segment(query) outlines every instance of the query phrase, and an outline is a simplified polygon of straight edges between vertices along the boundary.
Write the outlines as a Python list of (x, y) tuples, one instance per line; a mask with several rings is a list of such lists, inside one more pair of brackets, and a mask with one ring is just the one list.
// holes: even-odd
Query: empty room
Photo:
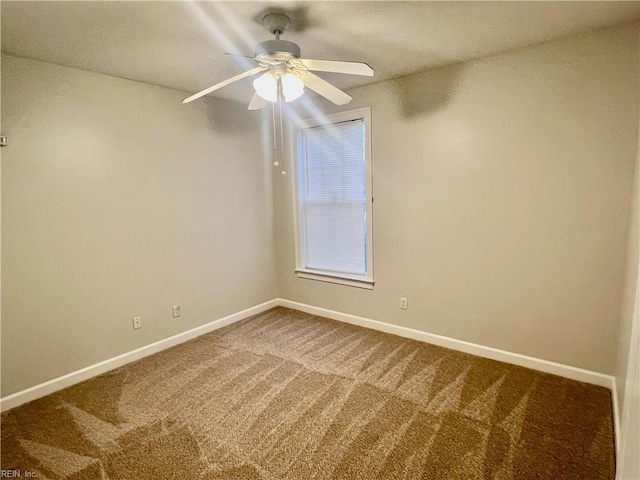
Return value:
[(640, 2), (418, 1), (201, 2), (183, 1), (0, 1), (1, 50), (1, 324), (1, 478), (128, 480), (196, 479), (285, 480), (640, 480), (639, 160), (640, 116)]

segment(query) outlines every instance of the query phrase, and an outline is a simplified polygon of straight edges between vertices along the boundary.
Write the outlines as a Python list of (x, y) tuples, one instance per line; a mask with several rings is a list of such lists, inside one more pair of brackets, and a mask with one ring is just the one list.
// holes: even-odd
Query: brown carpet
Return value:
[(485, 480), (570, 479), (591, 480), (615, 478), (610, 392), (605, 389), (286, 309), (277, 308), (2, 414), (2, 468), (34, 472), (39, 479), (94, 479), (127, 480), (190, 479), (438, 479)]

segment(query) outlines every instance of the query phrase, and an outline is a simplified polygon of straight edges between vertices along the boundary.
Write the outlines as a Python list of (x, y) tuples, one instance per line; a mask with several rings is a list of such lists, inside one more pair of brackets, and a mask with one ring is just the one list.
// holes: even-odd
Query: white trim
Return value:
[(619, 458), (620, 454), (621, 439), (620, 438), (622, 434), (621, 430), (620, 417), (620, 412), (618, 404), (618, 391), (616, 377), (612, 377), (610, 388), (611, 389), (612, 403), (612, 408), (613, 424), (615, 447), (616, 458)]
[(612, 392), (614, 424), (617, 443), (620, 432), (620, 420), (617, 402), (617, 392), (615, 377), (566, 365), (480, 345), (435, 334), (309, 305), (280, 298), (277, 298), (148, 345), (51, 380), (10, 395), (0, 399), (0, 411), (5, 411), (55, 392), (96, 376), (215, 330), (276, 307), (280, 306), (408, 338), (443, 347), (548, 373), (579, 381), (609, 388)]
[[(640, 284), (636, 278), (636, 286), (629, 348), (627, 354), (628, 355), (626, 373), (626, 378), (622, 379), (625, 385), (622, 401), (622, 408), (620, 409), (618, 405), (618, 381), (614, 382), (614, 395), (615, 403), (614, 411), (615, 415), (616, 439), (616, 451), (617, 455), (616, 459), (621, 463), (630, 461), (629, 458), (636, 458), (635, 453), (627, 453), (626, 442), (627, 436), (633, 433), (629, 433), (631, 409), (633, 402), (632, 398), (634, 386), (633, 382), (636, 370), (640, 368), (638, 361), (640, 342), (638, 338), (640, 333)], [(635, 389), (639, 388), (636, 384)]]
[[(294, 145), (291, 163), (293, 171), (292, 179), (294, 240), (296, 269), (296, 274), (301, 278), (372, 289), (374, 284), (373, 195), (373, 163), (372, 140), (372, 106), (367, 106), (354, 109), (340, 111), (335, 113), (318, 115), (300, 120), (291, 133), (290, 144)], [(367, 266), (366, 271), (363, 275), (343, 274), (336, 272), (327, 272), (326, 274), (307, 268), (305, 239), (302, 222), (304, 217), (301, 212), (302, 206), (300, 201), (301, 193), (299, 187), (302, 182), (300, 176), (302, 172), (299, 165), (300, 155), (300, 132), (305, 129), (324, 125), (328, 125), (362, 118), (366, 126), (365, 131), (365, 152), (366, 173), (365, 177), (366, 203), (366, 258)]]
[(234, 323), (249, 317), (263, 312), (279, 305), (278, 298), (263, 303), (224, 317), (206, 324), (139, 348), (48, 381), (4, 397), (0, 399), (0, 411), (5, 411), (23, 404), (45, 396), (83, 381), (127, 364), (187, 341), (212, 331)]
[(373, 289), (374, 283), (373, 281), (368, 281), (356, 279), (352, 279), (346, 276), (342, 277), (338, 277), (334, 275), (330, 275), (318, 273), (308, 270), (295, 270), (295, 274), (300, 278), (322, 281), (330, 283), (335, 283), (369, 290)]
[(417, 330), (410, 328), (386, 323), (366, 318), (283, 299), (278, 299), (278, 305), (308, 313), (404, 337), (482, 357), (528, 368), (591, 384), (602, 386), (613, 390), (615, 386), (615, 377), (571, 366), (519, 354), (439, 335)]

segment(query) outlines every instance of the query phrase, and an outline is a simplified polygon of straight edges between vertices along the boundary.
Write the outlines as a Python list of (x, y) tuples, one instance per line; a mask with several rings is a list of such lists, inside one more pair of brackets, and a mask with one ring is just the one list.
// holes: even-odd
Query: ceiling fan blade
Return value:
[(259, 66), (252, 69), (230, 78), (224, 81), (212, 86), (193, 95), (183, 100), (183, 104), (188, 103), (216, 90), (232, 83), (241, 79), (254, 75), (267, 69), (267, 67)]
[(233, 53), (225, 52), (225, 55), (240, 57), (248, 58), (250, 59), (254, 59), (254, 57), (253, 56), (236, 53)]
[(338, 105), (345, 105), (351, 101), (352, 97), (346, 93), (312, 73), (306, 72), (300, 76), (305, 86)]
[(258, 64), (265, 65), (277, 65), (282, 63), (282, 61), (278, 60), (274, 60), (267, 58), (260, 58), (252, 56), (242, 54), (230, 53), (225, 53), (225, 55), (233, 56), (251, 59), (256, 61), (260, 63)]
[(248, 110), (259, 110), (265, 107), (267, 103), (267, 101), (256, 93), (254, 93), (248, 107)]
[(357, 75), (370, 76), (374, 76), (374, 71), (370, 66), (365, 63), (357, 62), (336, 61), (326, 60), (304, 59), (297, 59), (295, 60), (301, 62), (303, 66), (310, 70), (328, 72)]

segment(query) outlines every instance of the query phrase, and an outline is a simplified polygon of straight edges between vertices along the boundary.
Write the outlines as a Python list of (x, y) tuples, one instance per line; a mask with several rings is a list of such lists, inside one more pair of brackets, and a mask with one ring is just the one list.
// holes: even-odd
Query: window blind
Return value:
[(363, 275), (367, 273), (366, 216), (366, 194), (365, 119), (348, 121), (308, 128), (302, 131), (302, 155), (300, 159), (302, 168), (301, 210), (305, 248), (305, 267), (309, 269), (358, 275)]

